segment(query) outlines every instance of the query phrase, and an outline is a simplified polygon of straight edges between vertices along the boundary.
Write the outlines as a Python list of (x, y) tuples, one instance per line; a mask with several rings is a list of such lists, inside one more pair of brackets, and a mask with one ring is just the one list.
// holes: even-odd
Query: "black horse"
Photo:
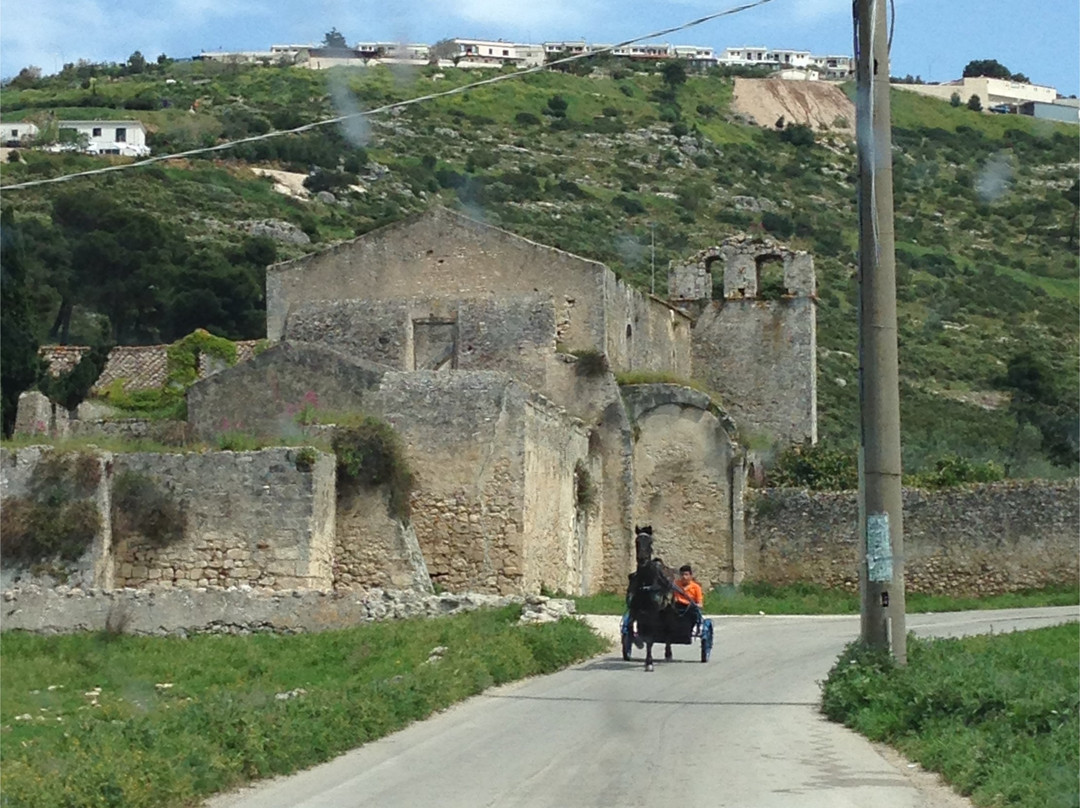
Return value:
[(635, 637), (639, 645), (643, 642), (646, 648), (645, 671), (654, 671), (652, 647), (655, 642), (666, 642), (675, 613), (673, 606), (673, 586), (667, 570), (661, 560), (653, 557), (653, 538), (651, 526), (635, 527), (635, 541), (637, 568), (629, 577), (629, 585), (626, 598), (629, 617), (628, 629), (631, 637)]

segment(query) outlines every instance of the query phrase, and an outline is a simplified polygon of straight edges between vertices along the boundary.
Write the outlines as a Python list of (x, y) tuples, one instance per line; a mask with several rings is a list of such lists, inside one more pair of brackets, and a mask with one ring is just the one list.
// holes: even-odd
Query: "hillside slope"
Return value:
[[(632, 71), (615, 63), (588, 77), (544, 72), (428, 101), (371, 118), (366, 126), (333, 126), (241, 144), (223, 152), (2, 194), (24, 240), (33, 334), (39, 341), (93, 342), (103, 327), (122, 344), (173, 341), (200, 326), (232, 339), (262, 336), (264, 265), (325, 247), (436, 203), (447, 204), (529, 238), (605, 262), (629, 282), (664, 292), (667, 264), (737, 232), (768, 233), (815, 254), (819, 294), (819, 411), (823, 441), (842, 446), (856, 442), (858, 376), (854, 271), (857, 240), (853, 143), (840, 114), (842, 90), (821, 83), (766, 84), (769, 98), (756, 102), (764, 127), (748, 126), (739, 110), (756, 85), (718, 75), (693, 76), (671, 85), (657, 72)], [(1080, 353), (1076, 224), (1077, 128), (1014, 116), (990, 116), (898, 91), (892, 101), (904, 462), (907, 469), (923, 468), (948, 452), (1006, 464), (1013, 475), (1075, 472), (1078, 377), (1075, 358)], [(466, 84), (478, 77), (465, 71), (312, 70), (185, 63), (89, 84), (77, 74), (43, 79), (36, 87), (0, 89), (5, 119), (61, 117), (139, 118), (148, 125), (156, 154), (272, 132)], [(113, 159), (22, 151), (22, 162), (3, 164), (3, 184), (96, 168)], [(310, 175), (308, 198), (277, 192), (268, 170)], [(785, 118), (805, 113), (816, 126), (777, 129), (767, 102), (781, 104)]]
[(778, 78), (766, 79), (735, 78), (732, 111), (761, 126), (775, 126), (777, 122), (808, 125), (815, 130), (830, 130), (854, 136), (855, 106), (838, 85), (819, 81), (786, 81)]

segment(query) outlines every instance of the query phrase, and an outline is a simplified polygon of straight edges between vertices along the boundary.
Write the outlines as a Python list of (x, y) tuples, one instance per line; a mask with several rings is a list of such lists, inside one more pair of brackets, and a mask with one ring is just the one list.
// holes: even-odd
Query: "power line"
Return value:
[(50, 178), (0, 186), (0, 190), (9, 191), (68, 181), (78, 178), (143, 167), (155, 163), (230, 149), (235, 146), (308, 131), (329, 125), (338, 124), (361, 117), (368, 117), (432, 100), (463, 93), (476, 88), (544, 71), (573, 61), (605, 54), (635, 43), (657, 38), (691, 28), (722, 17), (738, 13), (773, 2), (773, 0), (755, 0), (748, 3), (717, 12), (674, 26), (640, 36), (596, 50), (575, 54), (547, 63), (520, 70), (513, 73), (494, 76), (444, 91), (388, 104), (369, 110), (317, 121), (290, 129), (278, 130), (209, 146), (166, 155), (153, 156), (137, 162), (110, 166)]

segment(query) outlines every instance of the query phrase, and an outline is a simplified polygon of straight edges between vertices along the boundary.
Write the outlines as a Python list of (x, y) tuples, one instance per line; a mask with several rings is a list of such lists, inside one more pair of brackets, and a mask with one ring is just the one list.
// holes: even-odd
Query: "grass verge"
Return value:
[(823, 685), (823, 710), (830, 719), (845, 724), (870, 738), (890, 744), (926, 768), (937, 772), (978, 806), (1025, 808), (1071, 808), (1080, 804), (1077, 772), (1080, 767), (1080, 674), (1077, 667), (1080, 633), (1075, 624), (1000, 635), (986, 635), (961, 639), (908, 640), (908, 666), (894, 667), (888, 652), (875, 652), (855, 643), (847, 648)]
[(0, 784), (4, 806), (183, 806), (251, 780), (296, 771), (383, 736), (494, 685), (555, 670), (600, 652), (606, 644), (581, 621), (566, 620), (551, 624), (519, 626), (520, 606), (437, 619), (377, 623), (340, 631), (301, 635), (199, 636), (186, 639), (134, 637), (103, 633), (47, 637), (13, 632), (0, 634), (3, 680), (0, 696)]
[[(706, 593), (704, 611), (708, 614), (858, 614), (860, 610), (858, 594), (805, 583), (777, 586), (763, 583), (747, 582), (737, 587), (718, 587)], [(1022, 591), (978, 598), (906, 593), (907, 613), (913, 613), (1071, 605), (1080, 603), (1080, 586)], [(599, 593), (591, 596), (573, 597), (579, 614), (622, 614), (625, 610), (625, 593)]]

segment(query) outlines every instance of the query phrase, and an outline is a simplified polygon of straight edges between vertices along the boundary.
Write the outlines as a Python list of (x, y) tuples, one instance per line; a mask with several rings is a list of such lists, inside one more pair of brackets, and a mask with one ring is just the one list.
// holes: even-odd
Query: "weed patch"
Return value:
[(845, 650), (823, 685), (822, 710), (831, 719), (853, 728), (872, 739), (892, 744), (927, 768), (941, 773), (961, 794), (970, 795), (977, 805), (1028, 808), (1076, 805), (1080, 797), (1076, 775), (1080, 762), (1080, 683), (1076, 663), (1080, 640), (1075, 624), (1002, 635), (988, 635), (960, 639), (908, 640), (908, 665), (896, 668), (888, 653), (853, 644)]
[[(5, 805), (14, 808), (49, 805), (184, 806), (254, 779), (292, 773), (397, 730), (491, 686), (555, 670), (600, 652), (606, 644), (579, 620), (519, 627), (519, 606), (436, 619), (399, 621), (311, 635), (198, 636), (187, 639), (120, 636), (103, 633), (49, 637), (10, 632), (0, 635), (0, 653), (4, 660), (4, 687), (0, 695), (4, 765), (0, 777)], [(32, 722), (16, 719), (25, 713), (45, 718)], [(436, 661), (428, 661), (438, 645), (446, 649)]]

